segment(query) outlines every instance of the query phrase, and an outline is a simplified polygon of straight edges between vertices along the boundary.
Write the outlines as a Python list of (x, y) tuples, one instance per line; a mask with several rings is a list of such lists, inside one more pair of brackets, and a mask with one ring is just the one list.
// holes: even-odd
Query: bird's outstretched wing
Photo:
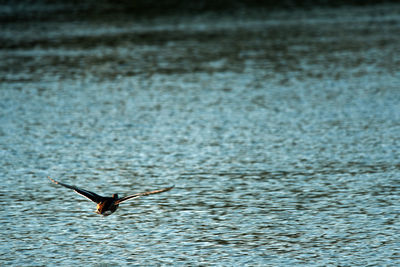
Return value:
[(96, 203), (99, 203), (104, 200), (104, 197), (101, 196), (92, 192), (73, 186), (69, 185), (56, 181), (49, 177), (48, 177), (50, 180), (56, 184), (58, 184), (70, 189), (72, 189), (77, 193)]
[(160, 193), (171, 190), (175, 186), (170, 186), (172, 187), (169, 187), (157, 190), (141, 193), (139, 193), (132, 195), (121, 198), (116, 201), (115, 204), (118, 204), (125, 201), (133, 198), (137, 198), (141, 196), (147, 196), (147, 195)]

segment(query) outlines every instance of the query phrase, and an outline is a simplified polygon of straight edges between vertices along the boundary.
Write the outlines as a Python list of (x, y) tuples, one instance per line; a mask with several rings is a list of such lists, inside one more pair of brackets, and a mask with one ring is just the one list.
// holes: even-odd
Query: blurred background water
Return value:
[[(58, 266), (195, 265), (254, 266), (327, 265), (394, 266), (400, 264), (400, 153), (400, 36), (400, 4), (389, 4), (358, 6), (319, 6), (271, 8), (267, 6), (224, 12), (214, 6), (209, 10), (200, 5), (181, 13), (167, 10), (163, 16), (147, 13), (125, 12), (121, 6), (102, 4), (91, 10), (93, 2), (87, 1), (73, 7), (59, 1), (52, 5), (1, 5), (0, 70), (0, 201), (1, 205), (0, 264), (4, 266)], [(116, 193), (124, 195), (176, 184), (172, 191), (123, 203), (118, 211), (107, 218), (94, 214), (95, 205), (72, 191), (50, 183), (46, 176), (105, 195)]]

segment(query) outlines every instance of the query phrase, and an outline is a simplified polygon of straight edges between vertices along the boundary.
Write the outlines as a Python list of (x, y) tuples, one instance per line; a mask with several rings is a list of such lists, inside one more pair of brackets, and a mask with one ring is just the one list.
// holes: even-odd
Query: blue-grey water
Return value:
[[(400, 259), (400, 5), (382, 5), (377, 6), (266, 12), (233, 16), (209, 14), (193, 16), (170, 16), (154, 19), (68, 22), (64, 21), (8, 22), (1, 26), (0, 97), (0, 266), (146, 266), (165, 265), (198, 266), (399, 266)], [(51, 183), (46, 176), (105, 195), (116, 193), (123, 195), (175, 185), (171, 191), (126, 202), (111, 216), (103, 217), (94, 213), (95, 204), (65, 188)]]

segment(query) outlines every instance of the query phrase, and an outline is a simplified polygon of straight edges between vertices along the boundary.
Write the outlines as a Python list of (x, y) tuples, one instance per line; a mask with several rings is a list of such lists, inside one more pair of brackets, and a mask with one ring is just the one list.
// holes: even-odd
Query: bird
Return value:
[(85, 197), (93, 202), (97, 203), (97, 208), (95, 213), (105, 216), (111, 215), (113, 213), (119, 208), (119, 204), (130, 199), (139, 198), (137, 197), (144, 196), (165, 192), (171, 190), (174, 186), (164, 188), (156, 190), (140, 193), (138, 193), (124, 197), (120, 198), (119, 199), (118, 194), (114, 194), (110, 197), (105, 197), (84, 189), (79, 188), (75, 186), (69, 185), (56, 181), (52, 178), (48, 177), (53, 183), (60, 185), (73, 190), (77, 193)]

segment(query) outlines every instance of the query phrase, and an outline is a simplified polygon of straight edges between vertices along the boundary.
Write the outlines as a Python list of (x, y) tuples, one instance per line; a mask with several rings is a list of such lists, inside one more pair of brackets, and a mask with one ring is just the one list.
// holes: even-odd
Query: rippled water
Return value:
[[(399, 51), (400, 7), (395, 5), (370, 8), (345, 8), (244, 15), (238, 17), (224, 16), (169, 17), (146, 21), (70, 22), (46, 22), (5, 24), (1, 31), (0, 149), (1, 206), (0, 265), (53, 266), (197, 265), (254, 266), (327, 265), (392, 266), (400, 264), (400, 153), (400, 62)], [(118, 192), (123, 195), (176, 184), (172, 191), (123, 203), (118, 211), (109, 217), (102, 217), (94, 213), (95, 205), (70, 190), (51, 184), (49, 177), (106, 195)]]

